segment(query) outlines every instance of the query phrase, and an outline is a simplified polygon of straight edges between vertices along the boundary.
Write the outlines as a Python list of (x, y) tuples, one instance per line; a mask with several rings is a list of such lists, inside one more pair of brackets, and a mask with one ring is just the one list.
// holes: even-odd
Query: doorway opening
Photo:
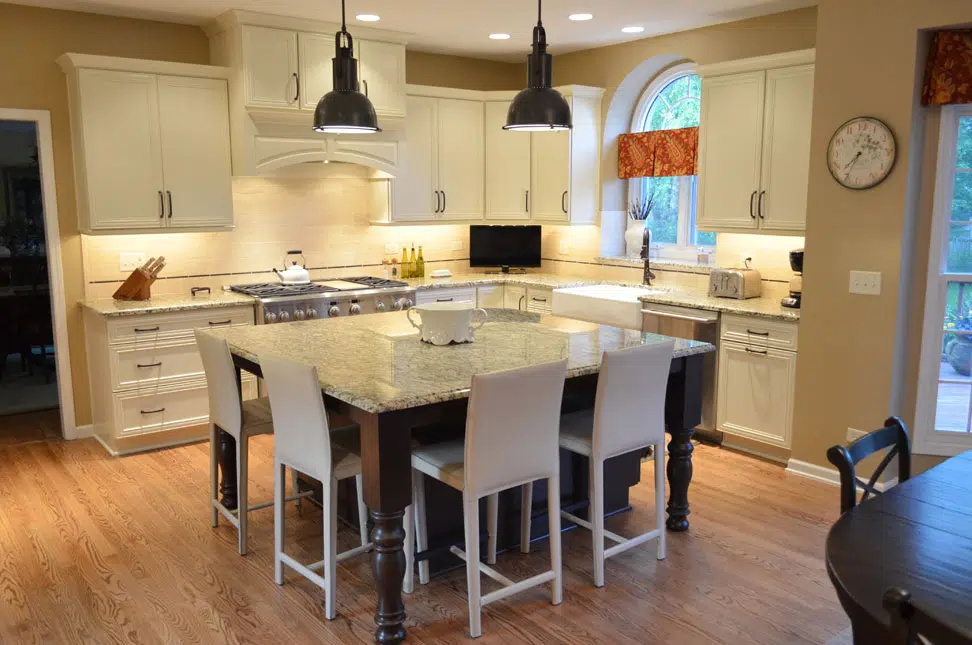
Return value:
[(64, 435), (59, 384), (60, 373), (58, 352), (62, 349), (56, 339), (48, 247), (45, 183), (41, 170), (42, 139), (41, 124), (35, 119), (6, 118), (0, 112), (0, 445), (5, 445), (60, 438)]

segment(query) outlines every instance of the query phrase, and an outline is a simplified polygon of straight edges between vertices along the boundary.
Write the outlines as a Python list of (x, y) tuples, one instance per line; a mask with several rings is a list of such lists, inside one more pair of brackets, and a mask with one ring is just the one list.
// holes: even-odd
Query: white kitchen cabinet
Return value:
[(369, 97), (378, 114), (404, 117), (406, 113), (405, 71), (406, 67), (405, 48), (403, 44), (368, 40), (355, 41), (356, 53), (359, 63), (359, 81), (362, 91)]
[[(253, 325), (254, 319), (253, 306), (244, 306), (122, 317), (106, 317), (91, 309), (85, 309), (84, 324), (91, 392), (93, 432), (96, 438), (113, 454), (126, 454), (205, 439), (208, 435), (208, 400), (206, 379), (194, 335), (195, 328)], [(242, 384), (244, 398), (254, 398), (257, 394), (256, 378), (244, 373)]]
[(698, 69), (703, 79), (699, 147), (699, 177), (697, 223), (700, 230), (734, 232), (801, 233), (805, 230), (807, 189), (809, 172), (811, 115), (813, 101), (814, 49), (717, 64)]
[(392, 216), (393, 221), (416, 221), (480, 219), (483, 215), (484, 152), (483, 131), (483, 103), (476, 101), (415, 96), (408, 96), (406, 119), (406, 140), (400, 147), (400, 172), (393, 187), (395, 206)]
[(526, 310), (532, 313), (550, 314), (552, 310), (552, 302), (553, 298), (552, 289), (543, 288), (527, 287), (525, 300), (526, 306)]
[[(333, 34), (301, 32), (296, 34), (298, 49), (299, 74), (297, 78), (300, 83), (300, 110), (309, 112), (315, 110), (320, 98), (333, 89), (333, 61), (335, 43)], [(294, 96), (296, 96), (296, 86), (294, 89)]]
[(785, 449), (790, 448), (797, 358), (795, 324), (761, 320), (750, 317), (723, 315), (719, 355), (718, 396), (718, 429), (725, 433)]
[(504, 285), (491, 285), (478, 287), (477, 292), (477, 307), (482, 308), (504, 308), (505, 304), (505, 298)]
[(532, 219), (556, 222), (567, 222), (569, 215), (570, 181), (571, 133), (566, 131), (532, 133), (532, 161), (531, 165)]
[(510, 220), (530, 220), (530, 202), (532, 154), (531, 149), (532, 136), (521, 132), (503, 130), (507, 117), (510, 101), (487, 101), (485, 105), (486, 206), (485, 219)]
[(504, 289), (504, 307), (508, 309), (513, 309), (521, 311), (526, 311), (526, 287), (518, 286), (507, 284)]
[(243, 55), (243, 71), (245, 98), (246, 105), (250, 107), (289, 110), (296, 110), (300, 109), (299, 94), (298, 33), (292, 30), (250, 25), (244, 25), (242, 29)]
[(58, 61), (68, 75), (80, 229), (84, 232), (202, 228), (230, 228), (233, 223), (232, 188), (232, 158), (228, 105), (228, 71), (223, 68), (72, 54), (65, 54)]
[(477, 298), (477, 292), (476, 288), (456, 288), (454, 289), (431, 289), (418, 291), (416, 295), (416, 304), (423, 304), (441, 302), (447, 302), (468, 303), (476, 306)]

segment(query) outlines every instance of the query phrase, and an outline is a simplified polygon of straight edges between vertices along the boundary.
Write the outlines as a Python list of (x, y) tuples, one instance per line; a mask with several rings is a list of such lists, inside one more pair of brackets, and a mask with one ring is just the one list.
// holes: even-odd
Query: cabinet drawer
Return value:
[(165, 339), (192, 338), (195, 328), (207, 328), (215, 326), (252, 325), (254, 319), (253, 306), (210, 309), (185, 313), (159, 314), (112, 319), (108, 320), (108, 336), (111, 343), (125, 342), (152, 343)]
[(527, 311), (535, 313), (548, 314), (552, 312), (552, 290), (548, 289), (527, 288), (526, 295), (526, 305)]
[(109, 350), (111, 355), (112, 389), (118, 391), (150, 383), (166, 384), (175, 380), (191, 378), (201, 378), (204, 374), (201, 358), (195, 342), (166, 342), (147, 347), (136, 344), (127, 346), (114, 346)]
[(416, 296), (416, 304), (422, 304), (441, 302), (467, 302), (475, 305), (477, 299), (475, 288), (463, 288), (459, 289), (432, 289), (424, 291), (419, 291)]
[(727, 341), (746, 344), (766, 348), (771, 348), (789, 351), (796, 351), (798, 342), (798, 328), (797, 324), (770, 321), (754, 317), (731, 315), (723, 315), (722, 320), (722, 330), (721, 337), (723, 341)]
[[(160, 386), (156, 388), (144, 386), (136, 390), (114, 395), (118, 437), (171, 430), (208, 423), (208, 392), (205, 379), (201, 379), (179, 387), (168, 387)], [(257, 387), (255, 377), (243, 378), (243, 397), (247, 399), (255, 397)]]

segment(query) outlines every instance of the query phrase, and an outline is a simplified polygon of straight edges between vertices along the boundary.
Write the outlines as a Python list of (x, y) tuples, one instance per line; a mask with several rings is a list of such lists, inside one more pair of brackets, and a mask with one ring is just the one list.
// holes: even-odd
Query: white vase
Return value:
[(642, 220), (629, 220), (627, 229), (624, 236), (626, 245), (627, 257), (635, 259), (639, 259), (644, 240), (644, 235), (646, 222)]

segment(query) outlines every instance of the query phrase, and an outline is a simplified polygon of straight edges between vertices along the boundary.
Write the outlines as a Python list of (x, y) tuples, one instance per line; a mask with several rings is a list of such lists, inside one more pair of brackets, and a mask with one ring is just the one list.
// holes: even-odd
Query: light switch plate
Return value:
[(879, 272), (855, 271), (850, 271), (849, 290), (850, 294), (869, 295), (881, 295), (881, 282), (882, 274)]
[(119, 271), (132, 271), (141, 266), (144, 265), (147, 259), (146, 254), (142, 252), (123, 252), (119, 254)]
[(559, 247), (559, 253), (562, 255), (569, 255), (571, 250), (569, 241), (565, 240), (561, 240)]

